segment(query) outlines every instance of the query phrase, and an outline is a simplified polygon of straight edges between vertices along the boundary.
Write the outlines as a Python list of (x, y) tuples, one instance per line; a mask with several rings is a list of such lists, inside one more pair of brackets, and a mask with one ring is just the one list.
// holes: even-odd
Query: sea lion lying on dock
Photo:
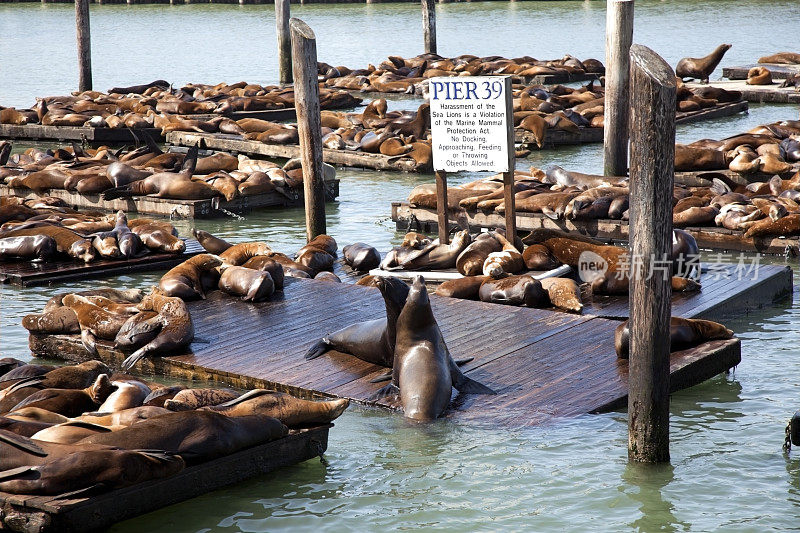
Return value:
[[(670, 351), (676, 351), (692, 347), (712, 340), (733, 338), (733, 331), (716, 322), (698, 319), (688, 319), (677, 317), (671, 317), (670, 324)], [(629, 355), (630, 335), (628, 319), (617, 327), (615, 331), (615, 349), (619, 358), (628, 359)]]

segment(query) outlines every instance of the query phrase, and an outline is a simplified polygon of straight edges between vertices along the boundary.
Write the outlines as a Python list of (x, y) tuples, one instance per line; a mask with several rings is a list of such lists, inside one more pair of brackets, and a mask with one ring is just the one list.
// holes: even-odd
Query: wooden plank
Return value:
[(0, 492), (0, 508), (2, 512), (2, 529), (7, 528), (16, 531), (30, 531), (31, 522), (42, 521), (41, 532), (78, 532), (105, 529), (114, 523), (165, 507), (275, 470), (282, 467), (317, 457), (327, 449), (329, 428), (333, 425), (328, 425), (299, 431), (293, 431), (284, 438), (251, 448), (205, 463), (189, 467), (169, 478), (150, 481), (90, 497), (71, 499), (60, 499), (56, 497), (38, 497), (14, 495)]
[[(295, 158), (300, 157), (300, 147), (296, 145), (284, 145), (266, 144), (259, 141), (249, 141), (235, 135), (186, 132), (175, 131), (167, 134), (167, 143), (180, 146), (193, 146), (202, 140), (206, 148), (245, 154), (284, 158)], [(390, 170), (411, 172), (418, 170), (415, 161), (409, 158), (401, 158), (377, 154), (341, 150), (323, 149), (323, 161), (334, 165), (381, 170)]]
[[(587, 316), (443, 298), (432, 295), (430, 304), (453, 358), (475, 357), (462, 368), (467, 375), (499, 391), (497, 396), (456, 396), (447, 417), (496, 425), (530, 425), (553, 417), (590, 412), (612, 403), (628, 392), (613, 347), (613, 332), (619, 321)], [(218, 381), (241, 387), (271, 387), (306, 397), (335, 396), (351, 398), (355, 402), (390, 407), (384, 403), (371, 401), (370, 396), (383, 385), (369, 380), (387, 370), (334, 351), (309, 362), (302, 357), (306, 350), (324, 334), (355, 322), (372, 319), (385, 313), (381, 295), (375, 288), (306, 280), (290, 280), (283, 292), (273, 301), (249, 304), (215, 291), (205, 300), (188, 303), (197, 337), (186, 354), (146, 361), (141, 369), (177, 376)], [(81, 361), (91, 357), (75, 335), (29, 336), (33, 353)], [(710, 369), (726, 371), (728, 360), (717, 359), (718, 349), (700, 348), (698, 352)], [(106, 342), (98, 343), (100, 358), (115, 367), (126, 356)], [(674, 372), (683, 368), (683, 361), (674, 364)], [(738, 351), (738, 339), (727, 343)]]
[[(288, 196), (276, 192), (247, 196), (240, 196), (228, 202), (221, 197), (201, 200), (180, 200), (161, 198), (150, 196), (138, 196), (108, 200), (103, 199), (97, 194), (83, 194), (62, 189), (49, 189), (47, 195), (59, 198), (76, 208), (115, 212), (121, 209), (127, 213), (135, 213), (164, 216), (174, 218), (206, 218), (226, 216), (223, 210), (239, 213), (245, 213), (255, 208), (295, 206), (303, 205), (303, 196), (298, 189), (288, 189)], [(0, 196), (17, 196), (33, 200), (41, 196), (32, 190), (23, 188), (13, 188), (0, 184)], [(333, 201), (339, 196), (339, 179), (324, 182), (326, 200)]]
[[(0, 124), (0, 138), (17, 139), (44, 140), (65, 141), (70, 140), (97, 143), (124, 143), (135, 142), (136, 140), (127, 128), (122, 129), (82, 127), (48, 126), (37, 124), (18, 125)], [(153, 128), (144, 128), (138, 131), (146, 132), (155, 138), (160, 138), (161, 129)]]
[(152, 253), (144, 256), (126, 260), (112, 259), (100, 259), (87, 263), (71, 259), (64, 259), (39, 263), (35, 263), (28, 261), (0, 261), (0, 283), (9, 283), (22, 286), (50, 285), (69, 281), (91, 279), (110, 276), (169, 269), (191, 257), (206, 252), (196, 240), (190, 239), (186, 241), (186, 250), (183, 254)]
[[(798, 255), (798, 237), (769, 237), (747, 238), (743, 237), (743, 232), (714, 227), (688, 227), (683, 229), (693, 235), (701, 249), (729, 251), (755, 252), (767, 254), (788, 254)], [(577, 232), (604, 240), (628, 241), (628, 221), (602, 219), (592, 220), (553, 220), (539, 213), (525, 213), (517, 212), (517, 230), (528, 231), (540, 228), (546, 228)], [(435, 232), (437, 225), (436, 213), (432, 210), (418, 207), (413, 208), (406, 202), (392, 202), (392, 220), (396, 223), (398, 230), (406, 230), (412, 222), (411, 229), (426, 232)], [(499, 214), (470, 211), (465, 211), (462, 215), (473, 231), (483, 228), (491, 229), (502, 227), (503, 219)]]
[(705, 85), (693, 82), (684, 84), (689, 88), (712, 87), (719, 88), (730, 91), (738, 91), (742, 93), (742, 97), (749, 102), (766, 103), (800, 103), (800, 91), (793, 87), (779, 87), (777, 82), (771, 85), (762, 86), (756, 85), (748, 85), (745, 80), (719, 80)]
[(722, 72), (722, 77), (734, 80), (745, 80), (750, 69), (756, 67), (766, 67), (770, 72), (773, 79), (784, 79), (800, 73), (800, 65), (775, 64), (767, 63), (759, 63), (741, 66), (723, 67)]

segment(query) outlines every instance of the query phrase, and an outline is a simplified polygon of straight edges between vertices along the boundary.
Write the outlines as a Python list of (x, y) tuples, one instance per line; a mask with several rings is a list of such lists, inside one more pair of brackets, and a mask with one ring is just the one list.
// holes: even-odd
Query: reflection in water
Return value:
[(678, 520), (673, 513), (675, 508), (672, 502), (665, 498), (664, 490), (674, 479), (674, 468), (671, 464), (653, 465), (629, 463), (624, 470), (622, 477), (622, 484), (618, 489), (640, 504), (639, 509), (641, 513), (639, 517), (629, 525), (633, 530), (642, 531), (666, 531), (687, 530), (691, 527), (690, 523)]

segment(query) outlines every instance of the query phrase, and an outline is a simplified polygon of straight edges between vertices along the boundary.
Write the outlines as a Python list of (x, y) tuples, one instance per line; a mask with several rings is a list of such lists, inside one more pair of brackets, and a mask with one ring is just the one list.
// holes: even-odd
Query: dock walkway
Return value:
[[(619, 322), (598, 317), (445, 298), (431, 295), (433, 311), (453, 358), (475, 357), (461, 369), (469, 376), (497, 390), (497, 396), (456, 395), (446, 417), (497, 426), (522, 426), (542, 423), (553, 418), (607, 410), (623, 406), (626, 402), (628, 363), (617, 358), (614, 348), (614, 330)], [(388, 407), (383, 401), (373, 402), (369, 397), (383, 385), (369, 381), (387, 370), (338, 352), (330, 352), (310, 362), (303, 359), (304, 352), (324, 334), (356, 322), (385, 316), (384, 303), (377, 288), (307, 280), (289, 280), (282, 294), (277, 293), (271, 301), (252, 305), (215, 291), (205, 300), (188, 303), (197, 336), (187, 354), (145, 361), (141, 370), (192, 378), (216, 380), (244, 388), (267, 387), (308, 397), (323, 396), (346, 397), (356, 402)], [(671, 355), (671, 386), (674, 391), (697, 384), (738, 364), (741, 358), (738, 339), (711, 342)], [(77, 336), (30, 336), (30, 347), (35, 355), (81, 361), (90, 357)], [(98, 343), (100, 358), (117, 366), (125, 356), (106, 343)]]
[(745, 80), (722, 80), (708, 83), (709, 84), (689, 83), (685, 83), (688, 88), (711, 87), (719, 88), (730, 91), (738, 91), (742, 93), (742, 97), (749, 102), (766, 103), (800, 103), (800, 91), (792, 87), (781, 88), (777, 82), (770, 85), (748, 85)]

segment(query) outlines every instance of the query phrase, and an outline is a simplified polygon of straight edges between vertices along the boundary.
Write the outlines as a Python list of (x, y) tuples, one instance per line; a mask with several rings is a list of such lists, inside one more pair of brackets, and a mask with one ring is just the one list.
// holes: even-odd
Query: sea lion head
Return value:
[(405, 234), (404, 239), (401, 246), (414, 248), (416, 249), (420, 249), (427, 245), (431, 243), (430, 239), (423, 235), (419, 233), (415, 232), (409, 232)]
[(224, 262), (222, 258), (216, 255), (212, 254), (200, 254), (199, 256), (195, 256), (198, 258), (195, 264), (199, 269), (204, 270), (209, 270), (221, 266)]
[(374, 283), (381, 292), (387, 305), (393, 308), (399, 314), (406, 302), (410, 290), (407, 284), (398, 278), (390, 277), (377, 277)]
[(615, 349), (618, 357), (624, 359), (628, 359), (629, 355), (630, 333), (627, 320), (616, 327), (614, 337)]
[(90, 239), (79, 239), (70, 246), (69, 255), (78, 259), (81, 259), (88, 263), (92, 261), (96, 258), (96, 254)]
[(110, 380), (108, 375), (104, 373), (99, 375), (91, 386), (89, 392), (92, 398), (95, 403), (102, 404), (114, 390), (114, 386)]
[[(412, 328), (416, 326), (425, 324), (433, 320), (429, 297), (424, 277), (418, 274), (414, 279), (401, 314), (409, 317), (410, 322), (406, 325)], [(427, 312), (424, 311), (427, 307)]]
[(461, 250), (467, 246), (472, 240), (468, 230), (460, 230), (454, 235), (450, 245), (450, 249), (456, 249)]

